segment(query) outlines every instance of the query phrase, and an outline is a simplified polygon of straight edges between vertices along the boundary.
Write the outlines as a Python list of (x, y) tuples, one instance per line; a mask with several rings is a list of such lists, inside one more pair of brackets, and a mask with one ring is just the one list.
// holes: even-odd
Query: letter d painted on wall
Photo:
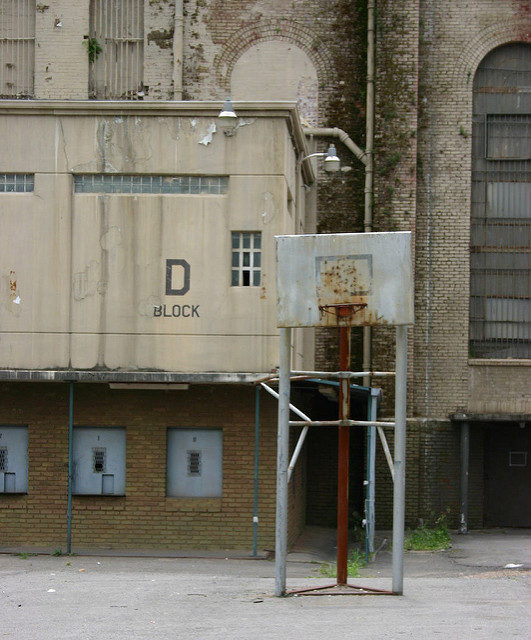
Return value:
[[(189, 263), (183, 259), (166, 259), (166, 295), (171, 295), (175, 296), (184, 295), (190, 290), (190, 272), (191, 271)], [(182, 270), (182, 280), (183, 286), (180, 288), (173, 288), (173, 278), (177, 276), (176, 269), (179, 266)]]

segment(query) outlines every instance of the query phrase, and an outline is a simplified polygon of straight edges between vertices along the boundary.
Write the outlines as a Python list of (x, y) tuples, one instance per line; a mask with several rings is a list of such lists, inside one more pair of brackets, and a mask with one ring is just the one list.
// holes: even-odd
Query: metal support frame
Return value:
[(73, 423), (74, 401), (74, 382), (69, 382), (69, 411), (68, 434), (68, 470), (67, 493), (67, 534), (66, 551), (69, 555), (71, 552), (72, 513), (72, 487), (73, 465)]
[(255, 391), (255, 430), (254, 453), (254, 500), (253, 523), (253, 557), (257, 557), (258, 553), (258, 544), (257, 540), (258, 536), (258, 503), (259, 457), (259, 438), (260, 416), (260, 386), (256, 386)]
[(465, 421), (461, 424), (460, 445), (460, 518), (459, 534), (466, 534), (468, 531), (468, 495), (469, 473), (469, 458), (470, 436), (470, 430), (469, 423)]
[[(370, 554), (374, 553), (375, 521), (375, 468), (376, 446), (376, 431), (377, 427), (371, 426), (367, 428), (366, 461), (366, 489), (365, 512), (365, 526), (366, 530), (365, 543), (365, 549), (366, 561), (369, 560)], [(371, 394), (367, 414), (369, 422), (377, 417), (378, 398), (381, 390), (371, 389)]]
[[(349, 427), (341, 424), (338, 428), (338, 462), (337, 529), (337, 586), (346, 586), (348, 575), (347, 569), (348, 559), (348, 528), (349, 484), (349, 468), (350, 434)], [(340, 327), (339, 344), (339, 363), (341, 371), (348, 371), (350, 364), (350, 327)], [(350, 416), (350, 385), (348, 379), (342, 378), (340, 382), (339, 393), (339, 421), (349, 420)]]
[(405, 467), (406, 445), (406, 414), (407, 392), (407, 326), (396, 326), (396, 363), (394, 453), (393, 518), (393, 544), (392, 567), (392, 591), (400, 596), (403, 592), (404, 526), (405, 520)]
[(280, 350), (278, 424), (277, 447), (277, 494), (275, 544), (275, 596), (285, 596), (286, 588), (287, 536), (288, 504), (288, 481), (287, 474), (289, 454), (289, 436), (290, 388), (291, 328), (280, 328)]
[[(299, 438), (289, 464), (288, 469), (288, 483), (291, 478), (294, 468), (303, 446), (309, 429), (309, 425), (305, 425), (299, 436)], [(309, 423), (311, 423), (311, 419), (294, 405), (290, 403), (288, 408)], [(280, 395), (274, 391), (271, 387), (262, 382), (261, 385), (267, 392), (278, 400)]]
[[(277, 394), (261, 381), (262, 386), (279, 399), (278, 418), (276, 539), (275, 556), (275, 596), (286, 596), (287, 529), (288, 509), (288, 486), (289, 426), (329, 425), (338, 427), (338, 531), (337, 580), (336, 585), (292, 591), (288, 594), (308, 595), (315, 592), (322, 595), (337, 587), (341, 590), (331, 592), (337, 595), (348, 593), (355, 595), (377, 594), (382, 595), (401, 595), (403, 591), (404, 526), (405, 518), (405, 467), (406, 443), (407, 369), (407, 326), (396, 326), (395, 423), (386, 423), (373, 420), (376, 407), (371, 404), (371, 410), (367, 421), (353, 421), (347, 418), (350, 413), (350, 385), (348, 381), (354, 376), (347, 370), (350, 357), (349, 326), (340, 328), (340, 366), (342, 370), (335, 376), (340, 379), (339, 421), (312, 421), (289, 402), (291, 378), (299, 378), (301, 373), (316, 378), (318, 372), (299, 372), (290, 370), (291, 346), (291, 328), (280, 328), (280, 341), (279, 394)], [(348, 530), (348, 481), (349, 427), (356, 425), (368, 427), (373, 430), (370, 456), (374, 459), (375, 431), (380, 432), (383, 426), (394, 426), (394, 462), (391, 467), (394, 482), (393, 497), (393, 524), (392, 591), (349, 585), (347, 579)], [(289, 421), (290, 408), (306, 420), (303, 422)], [(392, 459), (384, 436), (382, 441), (388, 462)], [(374, 504), (374, 481), (369, 486)], [(320, 372), (329, 378), (335, 374)], [(389, 376), (392, 372), (380, 372)], [(269, 376), (268, 380), (277, 376)]]

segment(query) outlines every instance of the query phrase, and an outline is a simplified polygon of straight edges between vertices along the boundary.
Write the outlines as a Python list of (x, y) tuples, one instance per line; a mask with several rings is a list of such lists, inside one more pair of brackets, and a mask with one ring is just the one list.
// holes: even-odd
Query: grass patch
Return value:
[(405, 550), (424, 551), (435, 551), (448, 549), (451, 545), (451, 539), (446, 520), (446, 513), (437, 518), (430, 524), (423, 525), (407, 534), (404, 543)]
[[(360, 569), (366, 566), (365, 555), (360, 549), (355, 549), (349, 553), (347, 564), (347, 573), (348, 577), (360, 577)], [(327, 577), (337, 577), (337, 562), (327, 563), (322, 564), (319, 570), (319, 575)]]

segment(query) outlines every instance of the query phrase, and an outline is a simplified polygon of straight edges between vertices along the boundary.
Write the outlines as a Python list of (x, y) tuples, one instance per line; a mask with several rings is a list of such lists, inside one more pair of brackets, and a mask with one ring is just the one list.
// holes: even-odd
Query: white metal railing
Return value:
[(25, 99), (33, 97), (34, 89), (35, 28), (35, 0), (0, 0), (0, 98), (9, 99)]

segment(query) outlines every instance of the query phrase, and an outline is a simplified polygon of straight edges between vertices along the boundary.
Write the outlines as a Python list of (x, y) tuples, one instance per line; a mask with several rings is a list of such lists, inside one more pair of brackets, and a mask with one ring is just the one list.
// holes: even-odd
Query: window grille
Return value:
[(177, 176), (143, 175), (91, 174), (75, 174), (74, 179), (74, 189), (76, 193), (155, 194), (209, 194), (214, 195), (226, 193), (228, 188), (228, 176)]
[(34, 188), (34, 174), (0, 174), (0, 193), (27, 192), (33, 192)]
[(35, 44), (35, 0), (0, 0), (0, 98), (7, 99), (25, 99), (32, 98), (34, 93), (34, 66)]
[(531, 358), (531, 163), (529, 159), (531, 144), (531, 98), (523, 89), (531, 84), (531, 47), (524, 45), (509, 45), (493, 51), (481, 64), (474, 82), (474, 107), (472, 137), (472, 179), (470, 257), (470, 356), (477, 358)]
[(90, 0), (89, 55), (90, 64), (89, 73), (89, 96), (98, 99), (136, 99), (140, 97), (139, 92), (143, 90), (144, 5), (143, 0)]
[(93, 448), (93, 473), (103, 473), (107, 470), (105, 469), (106, 463), (106, 448), (103, 447)]
[(261, 232), (232, 232), (232, 251), (231, 274), (231, 286), (260, 286), (261, 282)]
[(8, 452), (7, 447), (0, 447), (0, 471), (5, 472), (8, 470)]
[(197, 450), (187, 450), (187, 462), (188, 476), (201, 476), (201, 451)]

